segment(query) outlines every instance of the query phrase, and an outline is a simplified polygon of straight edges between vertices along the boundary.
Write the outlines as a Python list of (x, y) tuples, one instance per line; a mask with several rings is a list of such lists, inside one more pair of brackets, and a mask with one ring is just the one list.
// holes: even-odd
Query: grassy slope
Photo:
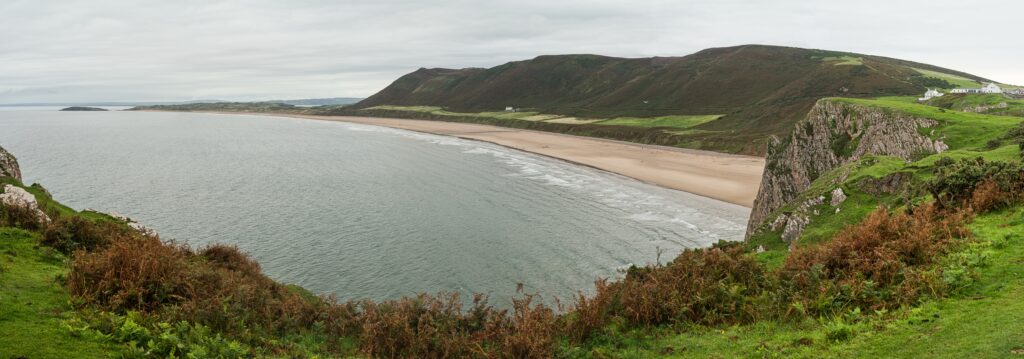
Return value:
[[(59, 252), (40, 244), (40, 233), (11, 227), (0, 227), (0, 358), (110, 358), (131, 353), (126, 344), (90, 331), (73, 330), (68, 325), (79, 328), (82, 317), (72, 306), (72, 299), (62, 282), (68, 273), (68, 258)], [(63, 217), (75, 216), (95, 221), (120, 221), (102, 213), (88, 211), (78, 212), (52, 199), (40, 185), (26, 186), (10, 178), (1, 178), (0, 184), (11, 184), (24, 188), (35, 196), (41, 207), (49, 213), (58, 213)], [(273, 342), (290, 343), (295, 352), (310, 358), (317, 353), (325, 338), (319, 333), (306, 333), (263, 339)], [(289, 285), (290, 289), (313, 298), (313, 294), (301, 287)], [(280, 357), (279, 353), (260, 353), (260, 357)], [(354, 348), (345, 352), (354, 352)]]
[[(928, 104), (946, 109), (961, 110), (973, 108), (975, 109), (980, 106), (986, 106), (990, 108), (982, 113), (1001, 115), (1024, 116), (1024, 100), (1018, 99), (1010, 98), (1001, 94), (947, 94), (947, 95), (930, 100)], [(1005, 103), (1005, 107), (1000, 107)]]
[(981, 86), (981, 82), (961, 76), (925, 69), (915, 68), (913, 69), (928, 77), (942, 80), (947, 82), (955, 87), (964, 88), (976, 88)]
[[(968, 292), (956, 298), (926, 302), (920, 306), (853, 323), (839, 324), (833, 319), (795, 323), (762, 322), (754, 325), (714, 328), (693, 328), (680, 334), (654, 331), (640, 331), (615, 335), (586, 352), (575, 353), (581, 357), (647, 358), (660, 356), (671, 357), (753, 358), (770, 357), (786, 357), (809, 358), (835, 357), (876, 358), (882, 357), (975, 358), (1001, 358), (1009, 356), (1011, 351), (1024, 348), (1024, 265), (1024, 210), (1017, 208), (979, 217), (970, 225), (980, 243), (1000, 243), (1000, 247), (991, 251), (976, 283)], [(829, 334), (844, 326), (852, 329), (853, 337), (846, 340), (829, 339)]]
[(31, 358), (103, 358), (118, 351), (113, 345), (88, 338), (74, 336), (62, 327), (63, 321), (73, 315), (69, 295), (57, 279), (67, 274), (66, 259), (57, 252), (38, 248), (38, 234), (14, 228), (0, 228), (0, 326), (0, 358), (26, 357)]
[[(1012, 351), (1024, 349), (1024, 208), (1018, 207), (1001, 212), (983, 215), (975, 219), (970, 226), (980, 246), (986, 247), (984, 264), (978, 269), (979, 277), (966, 293), (951, 298), (928, 301), (919, 307), (873, 316), (852, 315), (848, 318), (824, 318), (798, 323), (761, 322), (750, 325), (716, 328), (650, 329), (607, 335), (590, 347), (566, 349), (572, 356), (640, 358), (656, 357), (803, 357), (807, 358), (834, 357), (876, 358), (881, 357), (1000, 358), (1010, 356)], [(912, 173), (915, 185), (931, 177), (935, 161), (945, 156), (955, 159), (981, 156), (988, 160), (1019, 161), (1021, 157), (1017, 144), (1005, 144), (994, 149), (985, 149), (985, 144), (1024, 120), (1020, 118), (949, 111), (919, 104), (905, 98), (883, 98), (874, 100), (858, 99), (837, 99), (847, 102), (905, 112), (938, 120), (940, 124), (932, 135), (947, 141), (951, 147), (950, 151), (908, 163), (892, 157), (869, 157), (826, 173), (816, 180), (809, 190), (791, 203), (798, 203), (812, 196), (824, 195), (827, 200), (837, 178), (846, 174), (846, 179), (839, 184), (849, 197), (841, 206), (837, 214), (829, 204), (821, 205), (800, 239), (802, 245), (827, 241), (846, 226), (857, 222), (879, 205), (900, 207), (904, 202), (892, 195), (877, 196), (863, 192), (857, 184), (866, 179), (876, 179), (895, 172)], [(760, 260), (779, 266), (787, 255), (788, 244), (782, 242), (778, 233), (768, 232), (751, 238), (749, 245), (766, 247), (767, 251), (758, 255)], [(853, 338), (838, 340), (830, 338), (841, 328), (851, 329)], [(777, 213), (793, 209), (791, 205), (780, 209)]]

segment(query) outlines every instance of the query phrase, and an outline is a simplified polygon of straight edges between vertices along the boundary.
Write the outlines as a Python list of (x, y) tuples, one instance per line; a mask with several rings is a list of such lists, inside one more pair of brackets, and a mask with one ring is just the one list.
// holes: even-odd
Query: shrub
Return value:
[(951, 240), (968, 236), (968, 230), (963, 226), (965, 214), (942, 212), (932, 203), (926, 203), (907, 213), (889, 213), (885, 208), (880, 208), (868, 215), (861, 223), (847, 227), (830, 242), (814, 246), (797, 248), (788, 256), (780, 274), (789, 287), (791, 300), (801, 303), (802, 308), (818, 314), (827, 314), (846, 308), (888, 309), (915, 303), (922, 297), (941, 294), (943, 290), (940, 279), (928, 269), (945, 250)]
[(706, 249), (686, 250), (666, 266), (632, 269), (622, 281), (606, 284), (598, 281), (596, 296), (591, 300), (586, 300), (582, 295), (578, 298), (574, 316), (569, 318), (569, 331), (579, 340), (585, 339), (596, 329), (605, 325), (614, 316), (623, 318), (629, 326), (643, 326), (673, 323), (728, 324), (750, 322), (757, 318), (765, 298), (765, 291), (771, 289), (774, 281), (764, 266), (746, 254), (745, 248), (736, 244), (729, 244)]
[(15, 227), (30, 230), (40, 230), (43, 226), (36, 212), (26, 207), (18, 206), (8, 206), (0, 203), (0, 226)]
[(163, 242), (159, 238), (135, 235), (112, 238), (109, 246), (89, 252), (82, 250), (75, 252), (68, 281), (69, 290), (84, 304), (119, 313), (137, 311), (162, 318), (170, 322), (190, 321), (239, 338), (256, 340), (260, 335), (275, 335), (306, 332), (324, 317), (326, 303), (317, 298), (309, 298), (297, 293), (261, 274), (255, 261), (234, 247), (224, 246), (210, 246), (196, 254), (187, 247)]
[(974, 159), (963, 159), (957, 162), (945, 161), (936, 161), (936, 169), (935, 178), (926, 183), (926, 187), (941, 207), (954, 208), (961, 205), (970, 200), (978, 186), (985, 184), (986, 180), (994, 181), (1001, 191), (1009, 193), (1020, 194), (1024, 188), (1024, 167), (1016, 163), (998, 161), (986, 162), (981, 156)]
[(109, 247), (92, 252), (81, 250), (75, 252), (67, 284), (71, 293), (86, 303), (107, 309), (121, 312), (131, 310), (153, 311), (159, 309), (164, 305), (179, 303), (195, 293), (193, 286), (189, 282), (186, 258), (187, 250), (177, 246), (166, 245), (154, 237), (124, 237), (113, 240)]
[(63, 324), (75, 337), (88, 335), (98, 339), (123, 344), (126, 350), (120, 357), (127, 358), (233, 358), (252, 357), (249, 349), (239, 342), (230, 340), (202, 325), (197, 325), (184, 321), (174, 323), (160, 322), (151, 323), (144, 317), (134, 312), (130, 312), (125, 315), (118, 315), (103, 313), (93, 316), (87, 324), (75, 318)]
[(488, 305), (485, 297), (478, 295), (474, 297), (472, 307), (464, 313), (462, 309), (463, 304), (458, 294), (446, 294), (435, 296), (421, 294), (416, 297), (378, 303), (370, 301), (363, 302), (360, 320), (362, 324), (360, 341), (364, 352), (373, 357), (430, 358), (467, 357), (522, 358), (549, 358), (555, 343), (555, 316), (553, 311), (541, 304), (533, 305), (533, 295), (514, 300), (511, 317), (503, 310), (497, 310)]
[(206, 247), (199, 251), (199, 256), (203, 257), (216, 267), (223, 268), (227, 270), (240, 272), (245, 275), (254, 276), (258, 276), (261, 272), (261, 268), (258, 262), (239, 250), (236, 246), (231, 246), (219, 244), (215, 244)]
[(129, 235), (129, 231), (124, 227), (114, 223), (105, 221), (93, 221), (77, 216), (70, 216), (66, 217), (58, 217), (49, 224), (43, 233), (43, 243), (66, 254), (79, 250), (91, 250), (105, 246), (110, 243), (111, 238)]

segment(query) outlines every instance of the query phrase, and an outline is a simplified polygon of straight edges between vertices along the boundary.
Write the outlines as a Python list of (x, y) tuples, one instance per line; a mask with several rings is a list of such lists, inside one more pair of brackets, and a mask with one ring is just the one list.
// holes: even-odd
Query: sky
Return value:
[(588, 53), (624, 57), (681, 56), (706, 48), (750, 44), (768, 44), (845, 51), (901, 58), (959, 70), (1006, 83), (1024, 85), (1024, 47), (1019, 40), (1024, 28), (1024, 0), (961, 1), (902, 1), (898, 0), (816, 1), (776, 0), (654, 1), (554, 0), (484, 1), (441, 0), (437, 1), (211, 1), (114, 1), (4, 0), (0, 2), (0, 103), (31, 103), (109, 101), (256, 100), (369, 96), (404, 74), (422, 67), (489, 67), (546, 54)]

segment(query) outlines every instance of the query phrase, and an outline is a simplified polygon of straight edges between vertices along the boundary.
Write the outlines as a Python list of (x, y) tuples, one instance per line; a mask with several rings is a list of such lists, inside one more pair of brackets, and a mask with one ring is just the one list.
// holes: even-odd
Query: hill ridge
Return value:
[(930, 87), (955, 87), (944, 80), (928, 76), (917, 69), (939, 72), (981, 82), (989, 79), (933, 65), (880, 56), (838, 51), (752, 44), (736, 46), (709, 48), (685, 56), (629, 58), (589, 54), (542, 55), (529, 59), (509, 62), (489, 68), (421, 68), (399, 78), (386, 88), (354, 105), (353, 109), (366, 109), (378, 106), (434, 106), (457, 112), (500, 111), (510, 106), (543, 113), (585, 118), (650, 117), (677, 115), (725, 115), (718, 119), (695, 127), (680, 146), (727, 152), (763, 155), (769, 135), (786, 135), (791, 127), (806, 114), (818, 99), (829, 97), (865, 97), (918, 95)]

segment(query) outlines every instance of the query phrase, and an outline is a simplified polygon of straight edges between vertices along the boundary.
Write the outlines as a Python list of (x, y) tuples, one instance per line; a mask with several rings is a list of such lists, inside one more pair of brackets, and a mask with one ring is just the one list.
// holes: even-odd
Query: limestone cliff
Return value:
[[(933, 120), (909, 115), (889, 110), (847, 103), (840, 100), (824, 99), (818, 101), (805, 118), (797, 123), (795, 128), (789, 136), (781, 139), (772, 137), (767, 152), (766, 166), (748, 225), (747, 237), (756, 232), (774, 210), (781, 208), (811, 186), (812, 182), (826, 172), (867, 155), (888, 155), (908, 160), (917, 155), (941, 152), (949, 148), (939, 140), (933, 141), (918, 129), (934, 127), (938, 124)], [(795, 218), (796, 223), (806, 219)]]
[(20, 181), (22, 180), (20, 170), (16, 158), (11, 154), (4, 149), (5, 148), (0, 147), (0, 177), (12, 177)]

